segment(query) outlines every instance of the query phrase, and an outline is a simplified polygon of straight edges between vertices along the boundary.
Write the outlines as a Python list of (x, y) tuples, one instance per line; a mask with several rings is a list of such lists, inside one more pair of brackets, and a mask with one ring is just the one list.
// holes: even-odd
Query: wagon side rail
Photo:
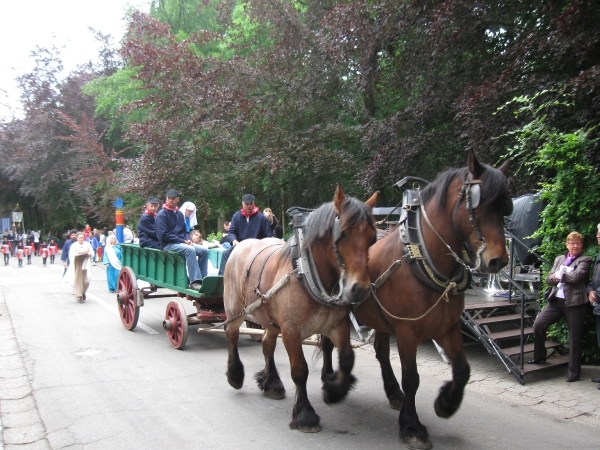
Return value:
[(188, 288), (188, 279), (185, 258), (180, 254), (173, 252), (149, 248), (144, 248), (134, 244), (121, 244), (122, 250), (122, 266), (131, 268), (138, 279), (159, 287), (166, 288), (192, 297), (201, 298), (222, 297), (223, 291), (222, 277), (207, 277), (200, 291)]

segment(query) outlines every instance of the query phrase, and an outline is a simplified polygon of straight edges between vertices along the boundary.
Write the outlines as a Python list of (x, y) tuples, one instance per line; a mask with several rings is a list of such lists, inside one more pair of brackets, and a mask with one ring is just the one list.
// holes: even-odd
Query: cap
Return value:
[(254, 203), (255, 201), (255, 197), (251, 194), (245, 194), (243, 195), (242, 196), (242, 202), (249, 204), (250, 203)]
[(160, 201), (155, 197), (149, 197), (147, 201), (148, 204), (160, 204)]
[(166, 197), (178, 197), (180, 196), (177, 190), (173, 189), (168, 189), (166, 193)]

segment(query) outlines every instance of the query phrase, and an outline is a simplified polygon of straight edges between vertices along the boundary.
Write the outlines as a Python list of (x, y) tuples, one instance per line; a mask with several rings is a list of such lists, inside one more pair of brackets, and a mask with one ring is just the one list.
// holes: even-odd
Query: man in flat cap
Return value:
[(151, 248), (162, 250), (164, 245), (157, 235), (155, 222), (160, 203), (157, 197), (151, 197), (147, 200), (146, 209), (138, 220), (137, 229), (140, 247)]
[(199, 245), (194, 245), (190, 239), (189, 235), (186, 230), (185, 218), (182, 212), (177, 207), (179, 200), (179, 193), (174, 189), (169, 189), (166, 194), (166, 202), (156, 216), (156, 228), (157, 236), (160, 241), (164, 251), (173, 251), (181, 254), (185, 257), (188, 275), (190, 282), (190, 288), (200, 290), (203, 277), (207, 275), (208, 267), (208, 250)]
[(259, 210), (255, 203), (255, 197), (251, 194), (244, 194), (242, 197), (242, 208), (233, 215), (228, 234), (229, 240), (232, 244), (232, 247), (228, 249), (223, 253), (219, 270), (219, 275), (223, 275), (228, 258), (231, 253), (237, 244), (243, 240), (252, 238), (257, 239), (272, 237), (272, 233), (269, 221)]

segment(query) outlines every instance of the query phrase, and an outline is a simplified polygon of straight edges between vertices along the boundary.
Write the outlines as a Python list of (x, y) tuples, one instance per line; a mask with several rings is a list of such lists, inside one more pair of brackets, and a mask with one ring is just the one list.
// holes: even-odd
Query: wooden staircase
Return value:
[(485, 347), (489, 353), (498, 357), (507, 369), (518, 379), (521, 384), (525, 384), (525, 376), (529, 373), (562, 365), (568, 364), (568, 355), (564, 355), (563, 349), (560, 344), (547, 340), (546, 345), (548, 356), (546, 362), (539, 364), (527, 364), (527, 360), (533, 358), (533, 324), (537, 300), (531, 296), (524, 295), (518, 299), (495, 300), (477, 303), (466, 304), (461, 319), (463, 326), (463, 333), (475, 340), (479, 340)]

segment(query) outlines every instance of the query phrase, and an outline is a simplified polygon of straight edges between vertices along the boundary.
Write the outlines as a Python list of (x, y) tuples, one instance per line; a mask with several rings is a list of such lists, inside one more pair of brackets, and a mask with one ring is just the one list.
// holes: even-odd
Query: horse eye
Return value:
[(347, 235), (345, 231), (342, 231), (340, 234), (340, 238), (347, 238)]

